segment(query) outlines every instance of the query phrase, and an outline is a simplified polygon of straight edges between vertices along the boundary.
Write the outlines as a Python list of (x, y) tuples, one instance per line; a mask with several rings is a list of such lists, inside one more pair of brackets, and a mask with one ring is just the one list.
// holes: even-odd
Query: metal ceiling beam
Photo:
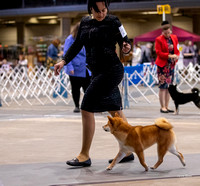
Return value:
[[(172, 8), (185, 8), (189, 9), (194, 8), (200, 8), (200, 0), (164, 0), (162, 1), (148, 1), (130, 2), (112, 3), (110, 7), (111, 12), (112, 11), (129, 11), (156, 10), (157, 5), (160, 4), (170, 4)], [(72, 12), (87, 13), (87, 6), (85, 5), (66, 5), (64, 6), (54, 6), (48, 7), (28, 8), (14, 9), (0, 10), (0, 18), (7, 18), (11, 17), (28, 16), (47, 15), (51, 14), (68, 13)]]

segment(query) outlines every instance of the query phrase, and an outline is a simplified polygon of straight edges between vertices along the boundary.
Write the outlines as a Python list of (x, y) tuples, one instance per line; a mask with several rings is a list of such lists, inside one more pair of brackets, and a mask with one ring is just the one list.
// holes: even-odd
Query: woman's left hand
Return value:
[(65, 65), (65, 61), (63, 60), (60, 61), (60, 62), (54, 65), (54, 72), (56, 76), (59, 75), (59, 74), (61, 70), (64, 66)]
[(122, 52), (126, 54), (127, 53), (129, 53), (131, 49), (131, 45), (129, 43), (123, 42), (123, 45)]

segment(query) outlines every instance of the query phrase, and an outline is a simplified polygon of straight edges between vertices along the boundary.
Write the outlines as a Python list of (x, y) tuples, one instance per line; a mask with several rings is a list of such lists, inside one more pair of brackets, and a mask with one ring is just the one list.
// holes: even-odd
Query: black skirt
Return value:
[(123, 78), (124, 73), (124, 69), (122, 64), (116, 64), (110, 71), (110, 72), (105, 73), (97, 74), (92, 78), (91, 82), (84, 95), (81, 106), (81, 109), (90, 112), (96, 112), (113, 111), (122, 110), (122, 101), (120, 92), (118, 87)]

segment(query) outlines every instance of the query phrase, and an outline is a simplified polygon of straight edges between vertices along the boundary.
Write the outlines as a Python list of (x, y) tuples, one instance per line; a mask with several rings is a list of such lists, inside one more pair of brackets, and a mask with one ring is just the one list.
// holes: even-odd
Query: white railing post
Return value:
[(128, 79), (128, 73), (125, 73), (124, 76), (124, 109), (129, 108), (128, 92), (128, 85), (129, 87), (128, 82), (129, 84)]

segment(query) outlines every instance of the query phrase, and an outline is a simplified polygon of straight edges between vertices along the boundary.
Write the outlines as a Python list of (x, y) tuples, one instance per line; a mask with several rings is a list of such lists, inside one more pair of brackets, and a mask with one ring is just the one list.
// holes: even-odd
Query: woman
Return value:
[(152, 43), (148, 43), (142, 48), (140, 64), (141, 63), (142, 64), (147, 63), (151, 63), (152, 61), (152, 48), (153, 44)]
[[(125, 120), (126, 119), (122, 111), (122, 104), (121, 97), (118, 86), (123, 77), (124, 71), (123, 67), (116, 53), (116, 44), (118, 41), (123, 53), (129, 53), (131, 49), (130, 41), (128, 39), (126, 32), (117, 17), (107, 14), (109, 4), (108, 0), (88, 0), (88, 13), (93, 16), (84, 17), (81, 22), (77, 37), (75, 41), (67, 52), (62, 61), (55, 65), (55, 75), (58, 75), (63, 66), (71, 61), (76, 56), (83, 46), (85, 46), (86, 52), (86, 61), (92, 73), (92, 80), (85, 93), (82, 101), (81, 108), (83, 131), (82, 148), (80, 154), (75, 158), (67, 162), (68, 165), (75, 166), (90, 166), (91, 164), (89, 153), (95, 129), (95, 122), (94, 113), (99, 112), (108, 111), (113, 117), (116, 112)], [(132, 154), (128, 153), (124, 160), (133, 160), (134, 156)]]
[(23, 74), (24, 78), (27, 78), (28, 74), (28, 61), (25, 57), (24, 53), (22, 51), (19, 55), (19, 57), (18, 62), (17, 62), (21, 72)]
[(23, 53), (21, 53), (20, 52), (19, 57), (18, 63), (20, 67), (28, 68), (26, 67), (28, 67), (28, 61), (25, 57)]
[[(80, 98), (80, 91), (81, 87), (83, 88), (84, 92), (85, 92), (90, 82), (91, 74), (91, 73), (86, 67), (86, 58), (85, 49), (84, 46), (81, 50), (73, 60), (65, 66), (65, 72), (69, 75), (72, 91), (72, 95), (75, 106), (74, 112), (76, 113), (80, 112), (79, 104)], [(64, 55), (65, 55), (67, 51), (74, 42), (77, 36), (78, 31), (80, 24), (79, 22), (78, 24), (76, 24), (70, 35), (66, 38), (64, 46)]]
[(162, 25), (162, 35), (156, 38), (155, 47), (156, 52), (157, 56), (156, 62), (155, 62), (157, 66), (157, 70), (159, 83), (159, 99), (161, 107), (160, 110), (161, 113), (166, 113), (173, 112), (175, 111), (168, 109), (170, 96), (168, 89), (169, 84), (173, 83), (174, 75), (174, 68), (177, 61), (180, 53), (178, 47), (178, 40), (176, 35), (171, 34), (171, 32), (170, 25), (168, 21), (163, 21), (161, 25)]
[(183, 63), (186, 68), (188, 66), (190, 62), (194, 65), (195, 65), (194, 56), (195, 58), (195, 52), (192, 41), (186, 40), (185, 42), (185, 46), (184, 46), (182, 51), (183, 57)]
[(140, 45), (137, 43), (134, 48), (132, 54), (132, 66), (137, 66), (135, 65), (139, 64), (140, 60), (141, 60), (141, 56), (142, 52)]

